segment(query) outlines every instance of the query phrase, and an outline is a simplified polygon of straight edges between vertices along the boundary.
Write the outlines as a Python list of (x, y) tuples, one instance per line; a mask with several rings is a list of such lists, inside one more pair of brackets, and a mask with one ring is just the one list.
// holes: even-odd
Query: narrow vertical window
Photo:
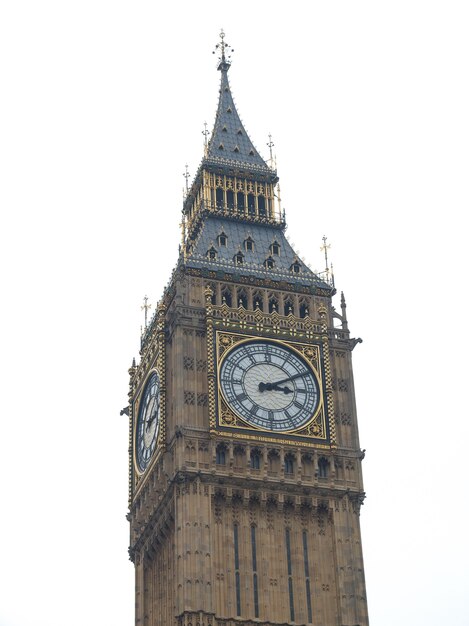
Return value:
[(235, 567), (235, 575), (236, 597), (236, 612), (237, 616), (241, 616), (241, 608), (240, 585), (239, 558), (239, 553), (238, 530), (238, 525), (234, 524), (234, 545)]
[(256, 530), (255, 526), (251, 526), (251, 536), (252, 556), (253, 578), (254, 609), (255, 617), (258, 618), (259, 616), (258, 585), (257, 564), (256, 538)]
[(311, 599), (310, 576), (309, 568), (308, 551), (307, 534), (306, 530), (303, 530), (303, 541), (304, 563), (305, 576), (306, 594), (307, 604), (308, 618), (308, 622), (311, 623), (312, 621), (312, 606)]
[(294, 602), (293, 589), (292, 570), (291, 557), (290, 534), (290, 530), (288, 527), (286, 530), (286, 543), (287, 559), (288, 581), (289, 592), (290, 614), (290, 621), (295, 622)]

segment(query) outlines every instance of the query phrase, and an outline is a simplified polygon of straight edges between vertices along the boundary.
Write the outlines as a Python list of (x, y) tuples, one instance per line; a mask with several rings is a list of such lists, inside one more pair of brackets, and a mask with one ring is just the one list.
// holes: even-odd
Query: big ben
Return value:
[(130, 557), (135, 566), (135, 620), (139, 626), (210, 626), (261, 625), (368, 626), (368, 619), (359, 517), (364, 497), (351, 354), (358, 340), (350, 337), (343, 294), (337, 310), (332, 303), (337, 291), (329, 274), (319, 276), (308, 268), (285, 237), (285, 216), (280, 203), (277, 172), (272, 159), (265, 161), (257, 151), (239, 117), (229, 86), (230, 50), (222, 32), (219, 46), (220, 91), (216, 118), (199, 167), (183, 202), (183, 233), (178, 263), (141, 340), (140, 361), (131, 366), (129, 398), (129, 485)]

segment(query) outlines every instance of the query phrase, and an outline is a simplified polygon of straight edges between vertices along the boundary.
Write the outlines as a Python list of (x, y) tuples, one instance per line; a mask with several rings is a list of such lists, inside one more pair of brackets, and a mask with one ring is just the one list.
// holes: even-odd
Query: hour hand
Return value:
[(278, 391), (283, 391), (285, 394), (292, 393), (291, 389), (287, 387), (279, 387), (278, 383), (266, 383), (263, 382), (259, 383), (259, 391), (261, 392), (273, 390)]
[(283, 391), (284, 394), (294, 393), (293, 392), (289, 387), (283, 387), (277, 386), (279, 385), (275, 383), (271, 385), (272, 390)]

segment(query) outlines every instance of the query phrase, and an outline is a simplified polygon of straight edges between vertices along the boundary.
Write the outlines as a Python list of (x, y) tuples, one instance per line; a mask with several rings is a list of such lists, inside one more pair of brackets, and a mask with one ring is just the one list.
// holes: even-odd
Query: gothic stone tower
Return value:
[(312, 624), (316, 626), (367, 626), (368, 620), (358, 511), (364, 498), (351, 358), (357, 340), (350, 339), (343, 296), (340, 315), (332, 305), (334, 285), (314, 274), (297, 256), (285, 236), (285, 221), (278, 202), (276, 171), (256, 151), (238, 115), (229, 87), (227, 47), (222, 38), (220, 63), (221, 87), (215, 124), (203, 158), (183, 206), (184, 235), (177, 267), (141, 342), (140, 363), (130, 368), (130, 555), (136, 571), (136, 624), (143, 626), (209, 626)]

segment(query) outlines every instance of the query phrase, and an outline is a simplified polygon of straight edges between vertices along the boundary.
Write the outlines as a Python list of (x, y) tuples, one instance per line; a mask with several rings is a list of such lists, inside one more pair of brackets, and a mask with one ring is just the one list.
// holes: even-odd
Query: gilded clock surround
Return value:
[(328, 409), (324, 392), (326, 387), (325, 372), (321, 364), (321, 345), (319, 344), (280, 340), (269, 338), (269, 342), (282, 346), (297, 353), (311, 368), (319, 384), (319, 398), (318, 405), (307, 424), (302, 427), (275, 433), (255, 427), (245, 422), (228, 404), (221, 390), (219, 375), (223, 361), (234, 348), (257, 339), (265, 339), (265, 337), (223, 331), (218, 330), (215, 337), (215, 348), (217, 367), (217, 388), (215, 412), (217, 416), (215, 433), (227, 435), (229, 433), (237, 438), (241, 432), (249, 431), (248, 436), (255, 439), (258, 435), (262, 437), (262, 441), (273, 441), (279, 438), (284, 438), (287, 433), (296, 438), (305, 440), (306, 445), (311, 446), (321, 443), (323, 444), (328, 442), (329, 425), (335, 420)]

